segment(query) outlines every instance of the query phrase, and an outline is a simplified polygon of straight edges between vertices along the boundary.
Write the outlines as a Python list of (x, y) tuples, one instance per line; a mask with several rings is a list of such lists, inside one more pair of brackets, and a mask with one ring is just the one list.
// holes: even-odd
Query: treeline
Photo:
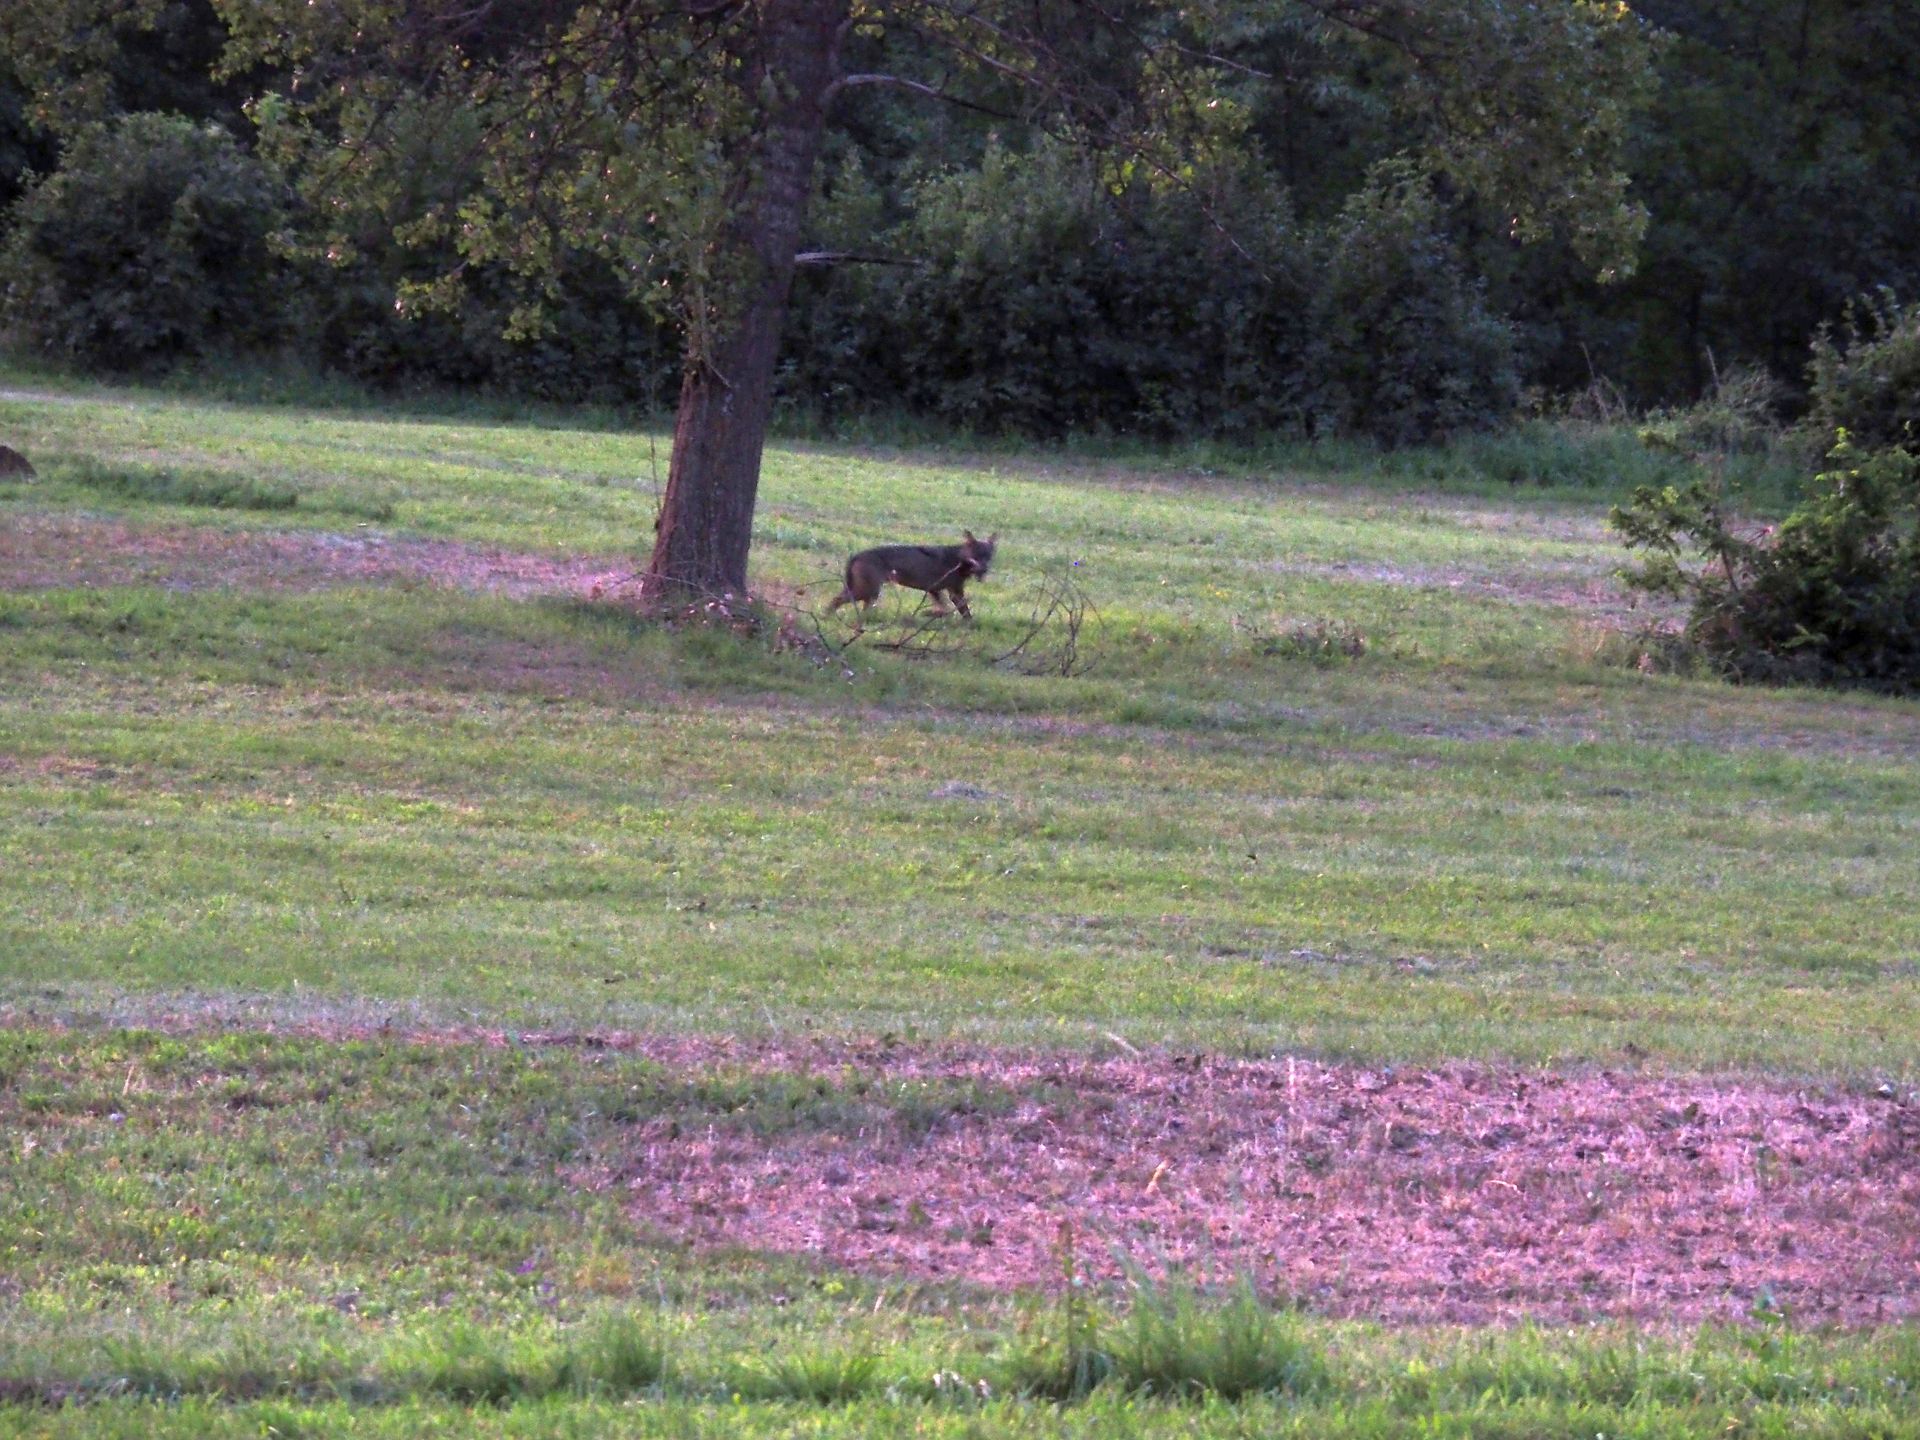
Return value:
[[(820, 422), (900, 412), (967, 429), (1041, 435), (1087, 430), (1152, 437), (1361, 434), (1398, 444), (1501, 423), (1519, 407), (1605, 382), (1637, 407), (1686, 403), (1741, 366), (1770, 372), (1784, 409), (1804, 409), (1814, 343), (1863, 294), (1920, 295), (1920, 91), (1904, 72), (1920, 47), (1920, 8), (1905, 0), (1639, 0), (1636, 10), (1664, 33), (1656, 96), (1636, 121), (1635, 188), (1651, 217), (1634, 274), (1603, 279), (1559, 238), (1519, 246), (1500, 215), (1431, 181), (1405, 157), (1418, 115), (1417, 78), (1380, 52), (1333, 39), (1310, 15), (1251, 23), (1230, 58), (1247, 69), (1244, 136), (1231, 152), (1177, 175), (1123, 167), (1038, 131), (873, 90), (848, 93), (823, 176), (787, 336), (782, 402)], [(297, 192), (255, 152), (245, 102), (284, 76), (214, 77), (223, 31), (206, 0), (164, 0), (154, 30), (96, 34), (57, 104), (27, 21), (60, 7), (19, 0), (0, 34), (0, 317), (13, 346), (89, 370), (134, 373), (212, 357), (271, 353), (381, 387), (460, 386), (537, 399), (671, 405), (683, 349), (665, 319), (596, 254), (563, 254), (556, 273), (529, 280), (502, 263), (461, 265), (449, 225), (427, 222), (483, 191), (454, 118), (420, 116), (404, 187), (322, 197)]]

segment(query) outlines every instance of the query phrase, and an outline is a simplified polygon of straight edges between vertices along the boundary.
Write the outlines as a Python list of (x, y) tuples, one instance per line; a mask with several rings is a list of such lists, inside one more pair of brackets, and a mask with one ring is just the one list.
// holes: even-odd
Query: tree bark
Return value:
[(840, 38), (851, 0), (765, 0), (752, 51), (739, 71), (739, 83), (756, 117), (741, 154), (740, 200), (722, 238), (722, 266), (738, 263), (745, 280), (727, 302), (703, 351), (690, 352), (679, 397), (672, 454), (652, 555), (642, 582), (643, 594), (673, 600), (747, 592), (747, 564), (764, 441), (771, 411), (780, 340), (800, 236), (830, 96), (838, 76)]

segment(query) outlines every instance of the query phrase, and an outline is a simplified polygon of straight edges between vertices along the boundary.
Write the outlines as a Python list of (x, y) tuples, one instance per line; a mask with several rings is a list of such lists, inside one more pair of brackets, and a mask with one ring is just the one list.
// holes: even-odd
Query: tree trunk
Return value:
[(745, 280), (727, 301), (705, 349), (693, 347), (682, 379), (667, 486), (656, 526), (656, 541), (641, 587), (648, 596), (676, 599), (746, 592), (748, 558), (763, 446), (771, 412), (777, 359), (798, 244), (831, 90), (838, 77), (838, 42), (851, 0), (768, 0), (739, 82), (757, 118), (741, 155), (740, 200), (722, 236), (721, 270), (736, 262)]

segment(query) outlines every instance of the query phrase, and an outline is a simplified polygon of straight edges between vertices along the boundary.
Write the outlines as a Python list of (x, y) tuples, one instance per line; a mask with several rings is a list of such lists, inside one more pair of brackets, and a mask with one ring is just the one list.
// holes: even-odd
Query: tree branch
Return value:
[(924, 262), (906, 258), (850, 251), (810, 251), (797, 253), (794, 257), (795, 266), (828, 266), (847, 263), (860, 263), (915, 267), (921, 266)]
[(844, 75), (828, 88), (824, 103), (830, 105), (843, 89), (856, 86), (886, 86), (901, 89), (994, 118), (1014, 122), (1021, 118), (1012, 113), (991, 107), (923, 82), (880, 72)]

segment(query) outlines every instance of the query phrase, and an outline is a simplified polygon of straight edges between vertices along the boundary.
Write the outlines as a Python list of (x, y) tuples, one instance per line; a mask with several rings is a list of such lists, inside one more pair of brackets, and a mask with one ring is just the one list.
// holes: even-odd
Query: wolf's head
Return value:
[(984, 540), (976, 538), (970, 530), (966, 530), (961, 548), (962, 559), (971, 578), (982, 578), (987, 575), (994, 555), (996, 535), (991, 534)]

